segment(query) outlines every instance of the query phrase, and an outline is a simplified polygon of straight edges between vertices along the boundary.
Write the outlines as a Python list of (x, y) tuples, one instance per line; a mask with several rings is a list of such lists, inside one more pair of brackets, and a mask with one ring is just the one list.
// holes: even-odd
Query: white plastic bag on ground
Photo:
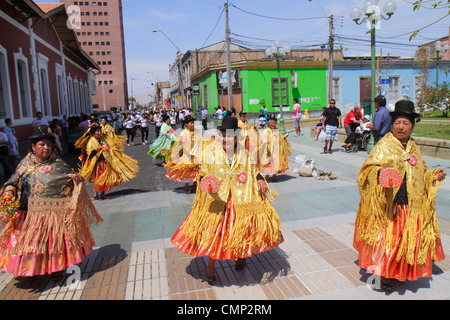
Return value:
[(298, 155), (296, 156), (295, 157), (294, 164), (294, 168), (292, 172), (293, 173), (297, 173), (300, 168), (302, 168), (303, 163), (306, 161), (306, 156), (302, 155)]
[(314, 159), (306, 159), (306, 156), (304, 155), (298, 155), (295, 157), (293, 173), (296, 173), (300, 171), (300, 169), (306, 168), (311, 169), (311, 176), (316, 176), (317, 174), (315, 166), (315, 162)]

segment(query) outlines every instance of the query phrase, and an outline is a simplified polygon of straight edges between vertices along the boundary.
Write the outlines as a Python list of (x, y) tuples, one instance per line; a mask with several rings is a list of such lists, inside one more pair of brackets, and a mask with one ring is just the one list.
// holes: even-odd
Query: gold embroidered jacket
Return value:
[[(405, 148), (392, 133), (388, 133), (385, 137), (376, 144), (360, 170), (357, 179), (361, 198), (356, 221), (356, 229), (361, 239), (366, 241), (369, 245), (384, 246), (388, 240), (393, 226), (393, 202), (399, 187), (389, 188), (383, 188), (378, 182), (378, 173), (381, 168), (396, 168), (406, 180), (408, 201), (408, 217), (404, 228), (404, 232), (397, 257), (398, 260), (404, 252), (406, 254), (407, 264), (413, 264), (416, 254), (419, 265), (425, 263), (430, 248), (432, 257), (434, 258), (435, 241), (440, 235), (436, 219), (435, 204), (435, 197), (438, 189), (442, 182), (437, 183), (432, 171), (427, 169), (427, 165), (423, 159), (419, 148), (414, 139), (410, 138)], [(419, 241), (419, 251), (415, 253), (416, 247), (416, 241)]]

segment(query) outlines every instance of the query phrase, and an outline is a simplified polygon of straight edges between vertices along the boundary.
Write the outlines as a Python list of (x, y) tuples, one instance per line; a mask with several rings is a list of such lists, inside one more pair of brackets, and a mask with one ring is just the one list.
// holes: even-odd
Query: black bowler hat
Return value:
[(41, 140), (44, 139), (48, 139), (53, 142), (55, 142), (55, 137), (50, 133), (52, 133), (48, 126), (46, 125), (42, 125), (34, 128), (33, 127), (32, 136), (29, 137), (30, 140), (35, 141)]
[(400, 116), (405, 116), (410, 117), (417, 118), (421, 115), (417, 113), (416, 114), (414, 107), (414, 103), (410, 101), (404, 100), (400, 100), (395, 103), (395, 109), (394, 111), (389, 113), (391, 117)]
[(221, 131), (231, 129), (235, 130), (238, 129), (238, 119), (235, 117), (229, 116), (225, 116), (222, 120), (222, 124), (217, 129)]
[(189, 115), (185, 117), (184, 122), (186, 124), (192, 121), (195, 121), (196, 119), (190, 115)]
[(89, 129), (89, 133), (92, 135), (94, 135), (97, 130), (102, 128), (101, 126), (97, 124), (93, 124)]
[(277, 122), (277, 117), (273, 115), (269, 115), (268, 119), (266, 120), (270, 121), (274, 121)]

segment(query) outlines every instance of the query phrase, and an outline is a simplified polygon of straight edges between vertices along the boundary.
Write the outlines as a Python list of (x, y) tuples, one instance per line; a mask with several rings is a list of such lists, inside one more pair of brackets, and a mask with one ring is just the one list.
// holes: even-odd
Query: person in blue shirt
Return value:
[(369, 123), (366, 127), (372, 129), (372, 134), (374, 138), (374, 145), (390, 131), (391, 116), (389, 115), (389, 111), (386, 107), (386, 97), (380, 95), (375, 98), (374, 103), (375, 101), (376, 114), (375, 112), (373, 123)]

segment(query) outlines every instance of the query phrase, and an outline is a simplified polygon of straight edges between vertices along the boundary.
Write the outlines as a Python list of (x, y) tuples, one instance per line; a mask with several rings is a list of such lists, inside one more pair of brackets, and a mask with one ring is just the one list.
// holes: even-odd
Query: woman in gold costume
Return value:
[[(201, 162), (202, 154), (202, 135), (194, 131), (195, 119), (191, 115), (187, 115), (184, 121), (186, 127), (180, 134), (177, 141), (175, 143), (167, 152), (167, 163), (163, 166), (167, 168), (166, 177), (173, 181), (184, 182), (185, 184), (184, 188), (186, 192), (195, 192), (197, 176)], [(188, 187), (190, 182), (194, 182), (192, 188)]]
[(358, 177), (358, 184), (361, 198), (355, 223), (354, 246), (359, 252), (359, 266), (381, 277), (381, 287), (389, 292), (393, 290), (391, 279), (402, 281), (413, 280), (423, 277), (431, 277), (432, 262), (444, 259), (435, 208), (435, 196), (446, 175), (442, 169), (428, 170), (417, 144), (410, 136), (419, 115), (414, 112), (414, 104), (409, 101), (398, 101), (395, 105), (395, 111), (390, 113), (392, 120), (392, 131), (376, 144), (360, 170)]
[(269, 190), (267, 184), (259, 171), (259, 167), (244, 146), (238, 144), (237, 133), (234, 133), (238, 126), (236, 117), (223, 117), (221, 128), (221, 137), (215, 139), (204, 148), (203, 159), (198, 176), (199, 185), (193, 208), (172, 238), (172, 242), (182, 251), (188, 254), (196, 256), (208, 256), (209, 260), (206, 272), (206, 280), (212, 284), (215, 280), (215, 260), (236, 260), (236, 270), (242, 269), (246, 258), (258, 253), (273, 249), (283, 241), (279, 217), (265, 194)]
[(271, 115), (268, 120), (268, 126), (259, 133), (260, 147), (267, 151), (267, 157), (269, 157), (269, 163), (261, 169), (261, 173), (266, 175), (266, 181), (272, 174), (272, 181), (277, 181), (277, 174), (283, 173), (289, 168), (288, 163), (288, 157), (292, 152), (292, 147), (286, 137), (280, 134), (276, 127), (277, 123), (277, 119)]
[[(95, 243), (89, 227), (94, 223), (100, 223), (102, 219), (95, 208), (86, 190), (82, 177), (76, 173), (62, 160), (53, 151), (54, 136), (49, 133), (47, 126), (42, 125), (33, 130), (33, 134), (30, 138), (32, 150), (19, 164), (13, 176), (8, 180), (0, 191), (1, 204), (0, 217), (0, 269), (19, 277), (29, 277), (48, 274), (59, 276), (62, 271), (68, 267), (82, 262), (84, 258), (92, 249)], [(14, 200), (15, 207), (11, 207), (12, 202), (7, 199)]]
[(123, 148), (120, 137), (110, 133), (106, 134), (102, 134), (102, 127), (97, 125), (93, 125), (86, 134), (77, 141), (75, 147), (80, 149), (85, 153), (83, 165), (80, 170), (80, 175), (94, 185), (94, 199), (105, 199), (105, 192), (112, 189), (121, 183), (129, 180), (135, 177), (139, 169), (136, 160), (122, 152)]

